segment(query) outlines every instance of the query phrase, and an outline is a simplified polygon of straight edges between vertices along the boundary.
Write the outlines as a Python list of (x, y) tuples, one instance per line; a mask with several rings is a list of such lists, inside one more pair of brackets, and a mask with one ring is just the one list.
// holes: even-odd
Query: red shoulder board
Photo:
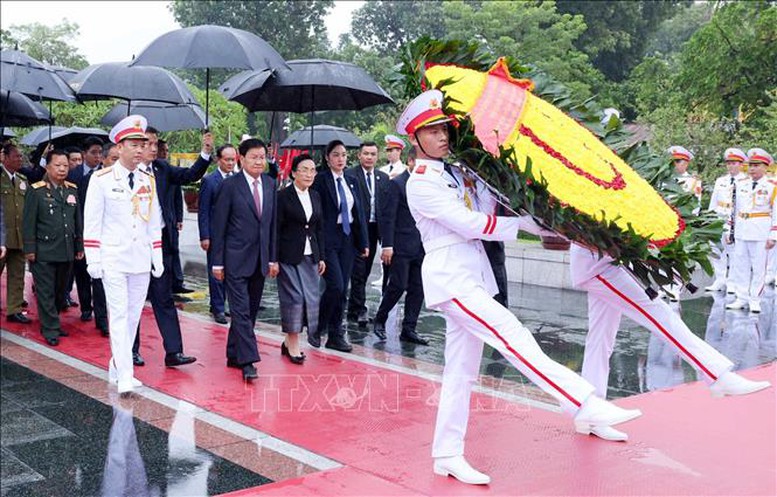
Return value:
[(417, 166), (414, 171), (415, 173), (420, 174), (424, 174), (426, 169), (426, 165), (422, 165), (424, 164)]

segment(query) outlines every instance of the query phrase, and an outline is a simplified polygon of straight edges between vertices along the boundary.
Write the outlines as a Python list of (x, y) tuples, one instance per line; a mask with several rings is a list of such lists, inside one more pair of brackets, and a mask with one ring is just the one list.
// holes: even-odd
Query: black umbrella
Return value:
[(45, 64), (17, 50), (1, 50), (0, 55), (0, 89), (14, 91), (24, 94), (36, 100), (46, 100), (75, 101), (75, 95), (65, 81)]
[(92, 65), (81, 71), (72, 78), (69, 84), (80, 100), (102, 100), (112, 98), (118, 98), (130, 101), (137, 100), (156, 101), (177, 104), (197, 103), (195, 99), (186, 85), (178, 76), (160, 67), (154, 67), (150, 66), (138, 67), (129, 66), (127, 62), (112, 62)]
[(206, 124), (208, 119), (209, 101), (210, 68), (220, 68), (266, 70), (288, 69), (285, 62), (278, 52), (262, 38), (252, 33), (234, 28), (212, 25), (201, 25), (171, 31), (155, 39), (133, 60), (131, 66), (157, 66), (196, 69), (206, 69)]
[(50, 112), (41, 105), (20, 93), (12, 91), (2, 90), (0, 93), (0, 127), (15, 126), (31, 126), (39, 124), (50, 123), (51, 119)]
[(56, 127), (52, 128), (51, 138), (49, 139), (48, 132), (48, 128), (44, 127), (35, 129), (23, 137), (19, 143), (31, 146), (36, 146), (49, 141), (53, 142), (57, 146), (62, 147), (75, 144), (79, 144), (86, 138), (90, 136), (96, 136), (106, 140), (109, 134), (102, 129), (96, 128), (68, 127), (70, 128)]
[(58, 75), (67, 83), (80, 71), (73, 69), (65, 67), (49, 65), (50, 70), (54, 71)]
[[(360, 110), (377, 105), (394, 103), (393, 99), (361, 68), (350, 63), (320, 59), (287, 61), (290, 71), (279, 72), (266, 79), (264, 73), (254, 74), (247, 72), (241, 73), (229, 79), (219, 89), (227, 99), (240, 103), (250, 111), (280, 111), (300, 113), (311, 112), (310, 132), (314, 133), (313, 112), (325, 110)], [(311, 135), (310, 142), (315, 141)]]
[[(312, 131), (310, 127), (305, 127), (290, 134), (286, 140), (280, 145), (280, 148), (299, 149), (313, 149), (324, 148), (332, 140), (341, 140), (347, 148), (358, 148), (362, 142), (358, 137), (348, 130), (343, 128), (326, 125), (315, 125)], [(311, 137), (314, 136), (314, 138), (311, 146)]]
[(101, 123), (108, 126), (112, 126), (129, 114), (140, 114), (148, 120), (149, 125), (160, 131), (174, 131), (192, 129), (205, 128), (205, 116), (200, 106), (191, 104), (169, 104), (160, 102), (134, 101), (129, 104), (124, 102), (118, 104), (102, 117)]

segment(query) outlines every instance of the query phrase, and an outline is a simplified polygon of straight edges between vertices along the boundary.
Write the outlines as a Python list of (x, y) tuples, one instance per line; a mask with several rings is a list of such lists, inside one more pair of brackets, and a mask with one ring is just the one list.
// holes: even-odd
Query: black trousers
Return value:
[(355, 259), (360, 258), (356, 253), (351, 236), (347, 236), (340, 232), (340, 242), (335, 247), (327, 248), (323, 258), (326, 264), (326, 270), (323, 276), (325, 287), (320, 299), (318, 333), (322, 336), (327, 333), (330, 338), (345, 338), (345, 331), (342, 326), (343, 311), (345, 306), (346, 289), (351, 278), (351, 274)]
[(406, 293), (404, 314), (402, 329), (402, 334), (415, 332), (419, 315), (423, 304), (424, 297), (421, 272), (423, 257), (417, 257), (411, 258), (399, 256), (394, 256), (390, 264), (386, 269), (388, 276), (388, 282), (384, 292), (377, 312), (375, 316), (375, 323), (385, 324), (389, 313), (396, 305), (405, 291)]
[(260, 361), (256, 338), (254, 330), (256, 320), (263, 293), (265, 278), (262, 272), (261, 263), (257, 263), (257, 267), (253, 275), (249, 277), (242, 277), (230, 276), (229, 272), (225, 270), (225, 289), (229, 299), (231, 318), (226, 349), (227, 359), (233, 360), (242, 366)]
[(101, 279), (92, 279), (87, 272), (87, 263), (85, 257), (80, 260), (76, 260), (73, 265), (73, 271), (77, 288), (80, 308), (82, 312), (94, 312), (95, 321), (99, 324), (104, 322), (107, 326), (107, 307), (104, 290)]
[[(163, 246), (163, 262), (165, 270), (159, 278), (151, 277), (148, 294), (159, 330), (163, 340), (163, 345), (166, 355), (170, 355), (183, 352), (182, 337), (177, 312), (173, 298), (172, 290), (173, 280), (173, 255), (169, 247), (169, 238), (165, 230), (169, 229), (165, 227), (162, 234)], [(133, 348), (133, 352), (138, 353), (140, 340), (140, 323)]]
[[(356, 317), (367, 312), (366, 299), (366, 287), (372, 268), (376, 254), (378, 239), (378, 227), (377, 223), (368, 223), (369, 250), (370, 252), (368, 258), (357, 257), (354, 261), (350, 283), (350, 293), (347, 312), (349, 316)], [(387, 279), (387, 274), (386, 267), (384, 267), (383, 289), (385, 290)]]
[(61, 328), (59, 312), (65, 305), (65, 289), (72, 266), (72, 262), (47, 262), (37, 261), (29, 265), (32, 273), (36, 289), (37, 307), (41, 325), (40, 332), (47, 338), (54, 338), (59, 337)]

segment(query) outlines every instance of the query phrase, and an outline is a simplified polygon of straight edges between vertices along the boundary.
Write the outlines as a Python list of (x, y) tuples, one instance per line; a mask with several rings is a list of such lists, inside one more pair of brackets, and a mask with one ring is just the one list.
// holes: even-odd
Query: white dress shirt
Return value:
[[(311, 218), (313, 209), (312, 207), (312, 203), (309, 192), (309, 189), (304, 190), (300, 190), (295, 183), (294, 187), (296, 191), (298, 197), (302, 205), (305, 214), (306, 220), (309, 222)], [(312, 249), (309, 235), (306, 239), (304, 253), (305, 256), (312, 255)]]
[[(349, 222), (352, 226), (354, 220), (352, 212), (354, 202), (354, 198), (352, 193), (343, 174), (338, 175), (332, 171), (332, 174), (334, 178), (336, 198), (339, 212), (339, 208), (341, 200), (338, 185), (338, 178), (342, 178), (341, 182), (345, 193), (348, 212), (349, 214)], [(342, 224), (342, 215), (338, 213), (337, 224)]]

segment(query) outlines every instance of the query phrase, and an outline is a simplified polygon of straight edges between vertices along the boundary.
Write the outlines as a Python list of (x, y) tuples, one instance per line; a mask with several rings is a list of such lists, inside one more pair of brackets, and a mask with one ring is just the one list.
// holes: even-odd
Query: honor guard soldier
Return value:
[(731, 217), (736, 182), (747, 177), (741, 170), (742, 166), (747, 160), (747, 154), (738, 148), (728, 148), (724, 153), (724, 160), (728, 173), (716, 179), (708, 208), (709, 212), (715, 212), (719, 218), (725, 222), (720, 246), (713, 246), (713, 252), (719, 257), (712, 260), (715, 280), (712, 285), (708, 286), (705, 290), (711, 292), (721, 291), (725, 286), (728, 293), (736, 293), (728, 276), (728, 272), (733, 263), (733, 244), (732, 227), (733, 221)]
[(24, 253), (30, 267), (36, 287), (38, 312), (42, 334), (49, 345), (55, 346), (59, 344), (59, 337), (68, 335), (61, 327), (58, 313), (68, 307), (64, 300), (65, 288), (74, 259), (83, 259), (82, 222), (76, 185), (65, 180), (69, 171), (67, 155), (61, 149), (48, 152), (46, 159), (46, 174), (42, 180), (33, 184), (25, 198), (23, 222)]
[(109, 312), (109, 322), (112, 357), (109, 364), (109, 380), (118, 383), (119, 393), (127, 393), (142, 384), (133, 376), (132, 347), (148, 288), (151, 273), (157, 278), (163, 271), (160, 208), (152, 175), (137, 168), (142, 160), (147, 139), (145, 132), (148, 123), (143, 116), (133, 115), (125, 118), (115, 125), (109, 134), (110, 140), (118, 145), (119, 159), (113, 166), (96, 172), (90, 182), (84, 210), (84, 243), (89, 273), (92, 278), (102, 278)]
[(417, 150), (416, 166), (407, 183), (408, 205), (419, 230), (426, 254), (422, 265), (423, 285), (427, 306), (443, 313), (446, 319), (445, 365), (432, 450), (435, 474), (453, 476), (464, 483), (488, 484), (491, 478), (469, 466), (464, 457), (464, 441), (469, 415), (471, 388), (478, 381), (484, 342), (494, 347), (528, 378), (559, 401), (568, 412), (575, 413), (576, 430), (584, 433), (630, 420), (642, 414), (637, 410), (623, 410), (593, 395), (594, 387), (575, 373), (553, 361), (542, 352), (529, 330), (509, 311), (493, 298), (498, 289), (481, 240), (515, 240), (520, 229), (535, 233), (542, 233), (531, 218), (493, 216), (494, 201), (481, 201), (477, 211), (464, 187), (465, 175), (460, 168), (443, 163), (449, 152), (447, 123), (451, 119), (442, 112), (443, 94), (436, 89), (421, 94), (410, 103), (398, 120), (397, 132), (406, 135)]
[(732, 276), (736, 291), (736, 300), (726, 306), (727, 309), (738, 310), (748, 306), (751, 313), (761, 312), (760, 297), (764, 289), (767, 260), (767, 251), (773, 248), (777, 239), (777, 211), (774, 206), (776, 189), (775, 184), (765, 176), (766, 168), (772, 164), (773, 158), (764, 149), (754, 148), (747, 151), (749, 176), (736, 182), (735, 202), (733, 214), (734, 248), (734, 260)]
[(385, 148), (388, 164), (380, 168), (381, 171), (389, 175), (389, 179), (393, 179), (407, 170), (407, 166), (402, 162), (401, 157), (402, 152), (405, 148), (405, 144), (403, 140), (395, 135), (390, 134), (384, 136)]

